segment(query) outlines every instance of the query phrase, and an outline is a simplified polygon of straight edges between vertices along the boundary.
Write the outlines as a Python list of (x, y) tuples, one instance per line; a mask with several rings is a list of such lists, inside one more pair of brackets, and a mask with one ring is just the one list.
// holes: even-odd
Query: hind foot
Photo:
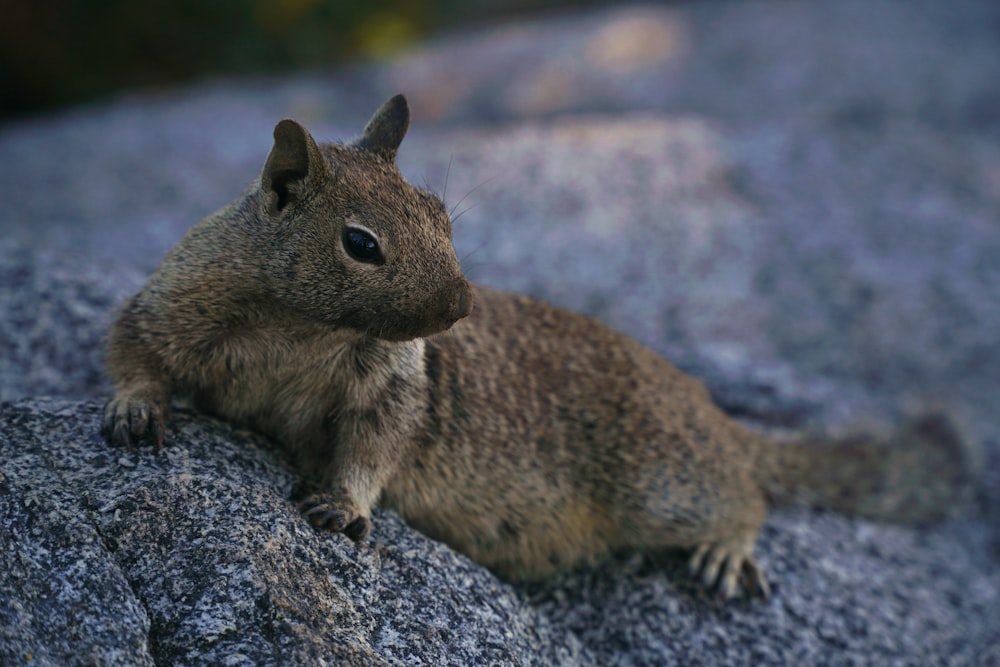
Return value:
[(748, 543), (744, 540), (728, 540), (702, 544), (696, 550), (689, 561), (689, 570), (692, 576), (700, 579), (704, 586), (710, 590), (716, 590), (725, 600), (734, 599), (738, 595), (740, 587), (748, 597), (758, 597), (766, 599), (771, 593), (764, 574), (752, 555), (753, 539)]

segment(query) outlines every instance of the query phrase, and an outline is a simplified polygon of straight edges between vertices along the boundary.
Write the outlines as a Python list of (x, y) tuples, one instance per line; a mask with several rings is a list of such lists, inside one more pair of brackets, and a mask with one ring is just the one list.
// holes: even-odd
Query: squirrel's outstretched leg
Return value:
[(305, 517), (316, 528), (344, 533), (355, 541), (365, 540), (371, 530), (371, 512), (379, 497), (386, 482), (397, 469), (409, 438), (405, 428), (402, 433), (384, 429), (381, 425), (391, 423), (388, 414), (378, 415), (373, 411), (364, 419), (360, 417), (345, 419), (325, 431), (326, 442), (321, 446), (306, 447), (300, 450), (300, 464), (309, 479), (312, 492), (299, 502), (299, 507)]
[(111, 329), (109, 339), (108, 368), (115, 381), (115, 396), (105, 406), (102, 432), (109, 441), (116, 445), (128, 447), (145, 440), (151, 442), (159, 449), (163, 447), (167, 422), (169, 418), (170, 392), (158, 360), (141, 342), (142, 336), (141, 330), (131, 312), (135, 303), (135, 298), (126, 307)]
[(621, 506), (638, 511), (620, 514), (616, 524), (625, 528), (624, 536), (628, 546), (645, 550), (669, 548), (692, 548), (689, 566), (690, 575), (727, 600), (739, 596), (741, 591), (749, 597), (766, 598), (770, 592), (766, 579), (753, 554), (758, 532), (766, 517), (767, 503), (763, 492), (750, 476), (720, 472), (718, 477), (703, 475), (687, 485), (679, 483), (675, 477), (651, 470), (639, 486), (644, 488), (644, 493), (636, 498), (626, 496), (630, 502)]
[[(316, 528), (337, 532), (342, 532), (355, 541), (365, 540), (371, 531), (371, 511), (381, 491), (382, 486), (388, 474), (380, 469), (380, 462), (363, 455), (366, 443), (339, 442), (336, 448), (332, 463), (327, 463), (317, 483), (317, 489), (299, 502), (299, 508), (307, 520)], [(373, 449), (374, 445), (368, 444), (368, 449)]]

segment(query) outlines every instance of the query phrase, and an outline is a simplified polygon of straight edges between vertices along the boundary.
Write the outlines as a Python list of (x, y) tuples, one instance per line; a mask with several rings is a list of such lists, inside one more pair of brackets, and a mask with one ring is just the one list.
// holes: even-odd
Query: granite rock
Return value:
[(556, 627), (509, 586), (461, 556), (407, 528), (390, 512), (377, 512), (371, 543), (358, 546), (342, 535), (314, 532), (289, 500), (296, 479), (269, 444), (253, 434), (180, 411), (170, 430), (171, 446), (158, 453), (151, 449), (124, 451), (111, 448), (98, 434), (102, 406), (96, 403), (34, 400), (4, 405), (0, 433), (0, 551), (7, 566), (0, 574), (0, 657), (2, 664), (69, 665), (341, 664), (360, 665), (427, 664), (502, 664), (567, 665), (588, 661), (580, 640)]

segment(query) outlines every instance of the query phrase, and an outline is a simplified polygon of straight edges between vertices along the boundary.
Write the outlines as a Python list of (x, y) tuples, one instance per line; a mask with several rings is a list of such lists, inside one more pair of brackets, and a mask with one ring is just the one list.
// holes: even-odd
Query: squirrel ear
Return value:
[(285, 119), (276, 124), (273, 132), (274, 144), (266, 161), (261, 178), (261, 187), (270, 198), (270, 205), (273, 211), (280, 211), (302, 195), (308, 178), (311, 173), (322, 167), (322, 159), (314, 140), (305, 128), (293, 120)]
[(390, 162), (395, 160), (396, 153), (408, 129), (410, 118), (410, 112), (408, 103), (404, 95), (398, 94), (387, 101), (376, 111), (365, 127), (362, 136), (353, 143), (359, 147), (381, 156)]

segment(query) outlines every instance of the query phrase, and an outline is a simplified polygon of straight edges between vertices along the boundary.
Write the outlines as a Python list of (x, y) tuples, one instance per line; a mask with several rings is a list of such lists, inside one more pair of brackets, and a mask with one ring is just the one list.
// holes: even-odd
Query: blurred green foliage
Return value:
[(445, 0), (163, 0), (0, 0), (0, 117), (98, 97), (120, 89), (155, 86), (219, 74), (265, 74), (289, 69), (330, 64), (352, 58), (382, 56), (407, 46), (432, 30), (463, 18), (547, 3)]

